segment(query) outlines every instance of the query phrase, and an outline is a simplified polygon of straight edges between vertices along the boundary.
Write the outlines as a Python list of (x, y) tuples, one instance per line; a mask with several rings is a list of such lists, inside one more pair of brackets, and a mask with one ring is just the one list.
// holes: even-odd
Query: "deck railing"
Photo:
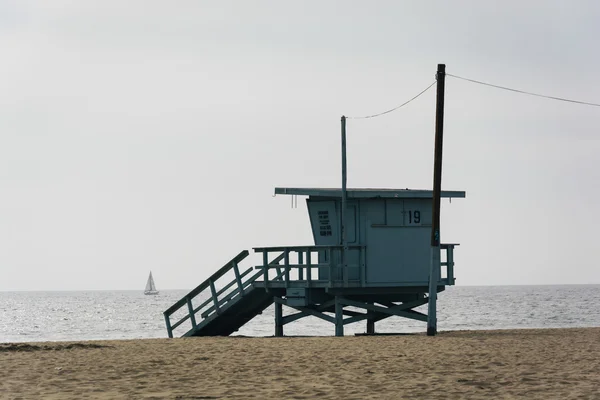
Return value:
[[(308, 288), (314, 282), (326, 282), (331, 287), (347, 287), (360, 282), (360, 286), (365, 286), (365, 246), (357, 245), (348, 246), (346, 253), (346, 259), (355, 261), (343, 263), (342, 256), (343, 246), (338, 245), (330, 246), (295, 246), (254, 248), (255, 252), (262, 253), (263, 263), (255, 268), (263, 271), (264, 285), (267, 289), (272, 281), (269, 277), (269, 271), (276, 269), (276, 286), (281, 286), (281, 282), (285, 282), (285, 287), (290, 287), (290, 282), (299, 281), (305, 281)], [(446, 285), (455, 285), (454, 268), (454, 248), (459, 244), (441, 244), (440, 248), (445, 255), (445, 261), (441, 261), (440, 267), (446, 267), (446, 276), (440, 279), (440, 283)], [(269, 256), (274, 253), (278, 253), (278, 259), (283, 259), (283, 263), (277, 266), (269, 262)], [(319, 270), (328, 272), (324, 274), (319, 273)], [(321, 262), (319, 262), (319, 253), (321, 256)], [(327, 278), (321, 278), (323, 274)]]
[[(304, 281), (307, 287), (316, 282), (327, 283), (331, 287), (343, 287), (364, 285), (365, 279), (363, 274), (365, 262), (365, 246), (357, 245), (350, 245), (345, 249), (340, 245), (327, 246), (323, 245), (316, 245), (312, 246), (291, 246), (254, 248), (255, 253), (262, 253), (263, 263), (255, 268), (263, 271), (264, 287), (268, 288), (275, 281), (270, 278), (269, 271), (276, 270), (275, 280), (284, 283), (286, 288), (290, 286), (290, 282), (297, 281)], [(283, 263), (275, 266), (269, 259), (272, 253), (278, 254), (277, 258), (282, 258)]]
[(443, 261), (439, 264), (442, 266), (446, 266), (446, 278), (441, 279), (442, 283), (446, 285), (455, 285), (454, 268), (454, 258), (453, 256), (454, 248), (460, 244), (441, 244), (440, 246), (441, 250), (446, 250), (446, 261)]
[[(255, 267), (259, 272), (252, 274), (252, 266), (241, 273), (239, 265), (250, 253), (245, 249), (202, 283), (174, 304), (163, 313), (169, 337), (173, 338), (173, 331), (189, 319), (193, 330), (198, 325), (197, 314), (200, 313), (200, 318), (205, 319), (215, 313), (219, 314), (222, 307), (229, 302), (241, 296), (262, 276), (264, 288), (275, 287), (290, 287), (290, 283), (300, 281), (306, 288), (316, 284), (320, 286), (337, 287), (365, 286), (365, 246), (351, 245), (344, 249), (341, 245), (319, 246), (295, 246), (254, 248), (255, 253), (262, 253), (263, 264)], [(440, 279), (440, 283), (447, 285), (455, 285), (453, 250), (459, 244), (441, 244), (441, 250), (445, 250), (446, 259), (439, 264), (446, 267), (446, 277)], [(233, 271), (233, 277), (229, 274), (227, 285), (218, 290), (216, 283), (231, 271)], [(171, 316), (184, 308), (185, 314), (176, 323), (171, 324)], [(198, 297), (208, 297), (196, 307), (193, 302)], [(276, 256), (270, 260), (274, 252)]]

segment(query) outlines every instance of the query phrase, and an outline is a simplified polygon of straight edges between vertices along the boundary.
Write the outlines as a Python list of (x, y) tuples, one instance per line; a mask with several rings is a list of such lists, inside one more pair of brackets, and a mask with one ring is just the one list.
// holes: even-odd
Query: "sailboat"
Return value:
[(144, 293), (146, 295), (156, 295), (160, 293), (156, 289), (155, 284), (153, 279), (152, 272), (150, 272), (146, 285)]

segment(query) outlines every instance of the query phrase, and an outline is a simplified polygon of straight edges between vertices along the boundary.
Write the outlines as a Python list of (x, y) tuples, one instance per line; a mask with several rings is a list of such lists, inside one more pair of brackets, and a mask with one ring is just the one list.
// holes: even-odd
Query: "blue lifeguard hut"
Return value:
[[(210, 277), (164, 312), (168, 335), (172, 338), (177, 328), (183, 336), (225, 336), (233, 333), (273, 303), (275, 308), (274, 336), (284, 336), (284, 325), (308, 316), (313, 316), (335, 324), (335, 336), (343, 336), (345, 324), (366, 321), (366, 334), (375, 334), (375, 322), (394, 316), (427, 322), (427, 334), (435, 334), (437, 328), (436, 315), (437, 293), (454, 284), (454, 249), (459, 244), (440, 243), (439, 220), (440, 198), (465, 198), (465, 191), (441, 191), (441, 119), (437, 118), (434, 190), (386, 189), (346, 189), (345, 117), (342, 117), (342, 188), (275, 188), (275, 195), (305, 196), (314, 244), (305, 246), (259, 247), (253, 249), (263, 261), (246, 269), (240, 267), (250, 253), (247, 249), (241, 252)], [(283, 316), (283, 306), (295, 309), (294, 313)], [(414, 310), (428, 303), (428, 314)], [(438, 106), (439, 102), (440, 69), (438, 65)]]

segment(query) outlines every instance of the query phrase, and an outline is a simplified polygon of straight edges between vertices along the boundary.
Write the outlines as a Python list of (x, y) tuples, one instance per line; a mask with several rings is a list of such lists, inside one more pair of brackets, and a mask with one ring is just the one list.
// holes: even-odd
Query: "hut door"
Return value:
[[(314, 239), (316, 245), (340, 245), (341, 239), (339, 234), (340, 228), (340, 220), (339, 213), (340, 202), (330, 201), (309, 200), (307, 201)], [(357, 244), (359, 240), (358, 227), (358, 202), (352, 201), (347, 204), (347, 210), (345, 218), (346, 237), (348, 244)], [(349, 280), (353, 281), (359, 280), (360, 256), (359, 250), (353, 249), (347, 253), (347, 261), (349, 269)], [(319, 279), (325, 280), (329, 279), (329, 268), (319, 268)], [(319, 253), (319, 262), (324, 264), (330, 262), (325, 251), (324, 251)], [(335, 266), (341, 263), (339, 251), (332, 253), (333, 260), (332, 261)], [(335, 280), (342, 280), (342, 274), (340, 269), (336, 269), (332, 278)]]

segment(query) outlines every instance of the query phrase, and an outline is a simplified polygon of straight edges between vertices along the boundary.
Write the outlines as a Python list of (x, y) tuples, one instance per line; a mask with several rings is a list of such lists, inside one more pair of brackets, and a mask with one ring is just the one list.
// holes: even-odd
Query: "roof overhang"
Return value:
[[(362, 198), (409, 198), (413, 199), (418, 198), (433, 198), (433, 191), (429, 190), (395, 189), (352, 188), (354, 189), (347, 189), (347, 198), (353, 198), (357, 199)], [(274, 194), (291, 195), (300, 195), (316, 197), (340, 198), (342, 195), (342, 190), (339, 188), (281, 188), (277, 187)], [(463, 191), (441, 191), (441, 198), (465, 198), (467, 193)]]

